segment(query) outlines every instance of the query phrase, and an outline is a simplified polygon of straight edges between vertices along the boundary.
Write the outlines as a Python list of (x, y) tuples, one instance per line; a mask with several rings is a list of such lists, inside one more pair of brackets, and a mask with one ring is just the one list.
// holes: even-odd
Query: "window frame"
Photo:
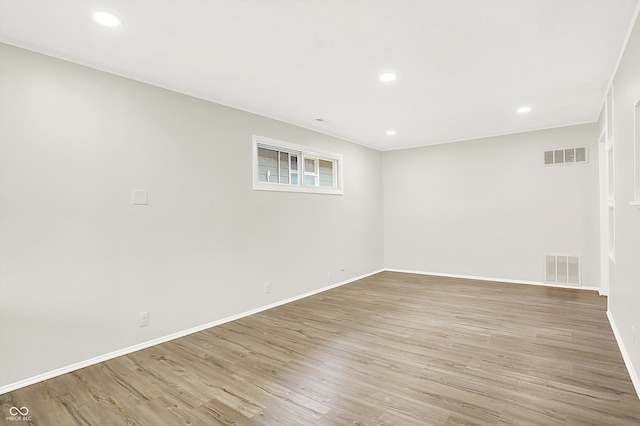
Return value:
[[(282, 141), (261, 136), (252, 135), (252, 174), (253, 190), (268, 191), (314, 193), (322, 194), (343, 195), (343, 158), (342, 154)], [(263, 182), (259, 180), (259, 161), (258, 152), (259, 148), (271, 149), (280, 152), (287, 152), (289, 156), (289, 183)], [(333, 162), (333, 187), (320, 186), (320, 172), (319, 168), (320, 160)], [(291, 154), (297, 155), (297, 169), (298, 185), (291, 183)], [(314, 159), (315, 169), (313, 173), (306, 173), (305, 159)], [(316, 186), (304, 186), (304, 180), (306, 176), (314, 176)], [(280, 157), (278, 153), (278, 162)]]
[[(302, 156), (305, 162), (303, 166), (303, 173), (304, 177), (303, 179), (302, 186), (311, 187), (319, 187), (319, 158), (314, 157), (305, 155)], [(312, 161), (314, 166), (313, 167), (314, 172), (307, 171), (306, 166), (306, 161)], [(312, 177), (314, 180), (314, 186), (309, 186), (305, 185), (304, 181), (305, 182), (307, 177)]]

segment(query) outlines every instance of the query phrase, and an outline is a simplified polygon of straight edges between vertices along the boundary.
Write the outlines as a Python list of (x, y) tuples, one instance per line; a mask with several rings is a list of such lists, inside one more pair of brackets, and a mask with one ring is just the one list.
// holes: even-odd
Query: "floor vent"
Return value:
[(588, 160), (588, 149), (587, 145), (582, 147), (559, 149), (544, 151), (544, 166), (555, 165), (562, 165), (582, 163), (586, 163)]
[(580, 286), (581, 284), (581, 272), (580, 257), (575, 255), (562, 255), (546, 254), (546, 282), (551, 283)]

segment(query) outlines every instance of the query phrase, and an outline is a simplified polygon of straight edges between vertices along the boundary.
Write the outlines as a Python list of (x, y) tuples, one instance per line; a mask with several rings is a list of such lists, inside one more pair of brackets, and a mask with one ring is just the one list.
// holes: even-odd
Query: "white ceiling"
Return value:
[[(595, 121), (637, 11), (639, 0), (167, 0), (0, 0), (0, 41), (312, 129), (381, 150), (421, 146)], [(115, 13), (125, 24), (114, 29), (99, 26), (90, 16), (97, 9)], [(378, 75), (387, 71), (397, 72), (398, 80), (388, 83), (379, 82)], [(515, 109), (523, 104), (533, 107), (529, 114), (516, 114)], [(397, 129), (396, 136), (385, 135), (387, 129)]]

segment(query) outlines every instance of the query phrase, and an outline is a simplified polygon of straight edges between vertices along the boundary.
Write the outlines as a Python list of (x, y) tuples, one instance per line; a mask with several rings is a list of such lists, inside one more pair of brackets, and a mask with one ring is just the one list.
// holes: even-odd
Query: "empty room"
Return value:
[(640, 417), (640, 0), (0, 0), (0, 420), (9, 425), (639, 425)]

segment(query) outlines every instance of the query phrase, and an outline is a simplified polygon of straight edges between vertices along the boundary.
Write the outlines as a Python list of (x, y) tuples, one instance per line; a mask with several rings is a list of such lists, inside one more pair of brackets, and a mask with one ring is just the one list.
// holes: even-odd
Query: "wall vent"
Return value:
[(545, 275), (545, 281), (549, 283), (555, 283), (559, 284), (581, 286), (581, 266), (580, 257), (576, 255), (566, 255), (548, 254), (544, 257), (546, 258)]
[(544, 151), (543, 161), (545, 166), (556, 165), (562, 165), (582, 163), (586, 163), (588, 160), (588, 146), (582, 146), (584, 147), (567, 148)]

